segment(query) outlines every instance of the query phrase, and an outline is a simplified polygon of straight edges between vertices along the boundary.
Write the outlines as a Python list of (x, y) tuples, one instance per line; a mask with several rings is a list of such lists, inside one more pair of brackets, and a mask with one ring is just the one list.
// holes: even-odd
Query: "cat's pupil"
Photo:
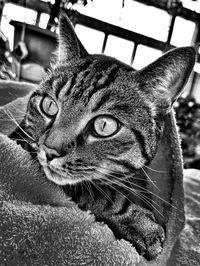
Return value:
[(94, 124), (94, 127), (97, 134), (104, 137), (109, 136), (116, 132), (117, 130), (117, 123), (113, 118), (105, 117), (101, 117), (97, 118)]
[(42, 100), (42, 103), (41, 108), (45, 115), (52, 116), (56, 115), (58, 111), (58, 109), (57, 104), (55, 102), (51, 97), (47, 96)]
[(105, 120), (102, 127), (102, 131), (103, 131), (106, 125), (106, 121)]

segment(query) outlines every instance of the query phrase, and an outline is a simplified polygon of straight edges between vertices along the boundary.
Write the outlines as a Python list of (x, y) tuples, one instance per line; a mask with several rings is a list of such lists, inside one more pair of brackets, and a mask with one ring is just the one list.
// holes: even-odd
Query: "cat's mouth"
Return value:
[[(83, 177), (79, 179), (77, 175), (76, 179), (63, 169), (53, 166), (53, 164), (49, 164), (45, 158), (44, 154), (40, 153), (38, 158), (48, 179), (61, 186), (65, 193), (72, 198), (73, 201), (84, 211), (90, 210), (95, 216), (97, 221), (106, 223), (110, 228), (118, 239), (124, 239), (129, 241), (135, 247), (139, 254), (150, 260), (155, 259), (162, 251), (163, 245), (165, 238), (165, 230), (150, 207), (152, 204), (150, 197), (141, 193), (138, 195), (132, 192), (137, 191), (139, 186), (141, 188), (146, 186), (145, 179), (134, 180), (135, 185), (132, 189), (127, 186), (123, 186), (123, 182), (114, 183), (106, 182), (101, 180)], [(117, 180), (119, 180), (120, 176), (116, 176)]]

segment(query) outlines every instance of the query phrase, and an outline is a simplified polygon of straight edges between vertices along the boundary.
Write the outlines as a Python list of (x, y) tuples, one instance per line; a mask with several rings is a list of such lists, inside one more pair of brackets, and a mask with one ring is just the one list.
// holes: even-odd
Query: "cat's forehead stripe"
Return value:
[(103, 93), (103, 95), (99, 98), (97, 102), (95, 102), (95, 106), (92, 108), (92, 112), (96, 112), (97, 111), (110, 100), (111, 92), (109, 91), (105, 91), (107, 92)]
[(117, 73), (121, 66), (120, 66), (114, 62), (99, 62), (94, 60), (93, 62), (87, 60), (85, 64), (78, 65), (76, 71), (70, 72), (66, 72), (65, 75), (54, 75), (55, 79), (53, 82), (52, 86), (55, 92), (56, 98), (66, 97), (72, 97), (76, 101), (82, 101), (86, 104), (88, 104), (90, 100), (94, 95), (97, 92), (109, 86), (115, 79)]
[(58, 78), (53, 81), (52, 87), (53, 87), (56, 98), (58, 99), (58, 97), (60, 93), (65, 86), (66, 82), (66, 80), (59, 76)]
[[(48, 83), (51, 83), (54, 91), (54, 95), (55, 93), (57, 100), (60, 93), (63, 96), (67, 96), (71, 94), (71, 91), (75, 84), (76, 86), (78, 81), (77, 79), (78, 75), (79, 77), (82, 75), (84, 79), (85, 75), (84, 74), (87, 69), (88, 72), (88, 69), (92, 68), (93, 62), (90, 61), (92, 60), (85, 61), (87, 62), (82, 63), (75, 68), (67, 68), (69, 67), (65, 65), (61, 65), (52, 73), (52, 77), (48, 79)], [(51, 82), (51, 78), (53, 78), (53, 81)]]
[(103, 89), (108, 88), (111, 83), (115, 80), (117, 74), (120, 67), (114, 64), (115, 65), (110, 66), (104, 74), (104, 72), (94, 80), (93, 86), (91, 86), (87, 89), (84, 92), (83, 97), (86, 98), (87, 102), (91, 101), (90, 100), (94, 95), (96, 93)]
[[(119, 66), (115, 65), (111, 65), (106, 69), (102, 69), (101, 71), (97, 71), (95, 67), (95, 66), (90, 70), (86, 70), (78, 75), (75, 83), (73, 87), (71, 85), (70, 91), (71, 95), (75, 101), (81, 101), (86, 105), (87, 105), (93, 96), (97, 93), (99, 93), (99, 91), (109, 87), (109, 86), (114, 80), (119, 69)], [(67, 90), (67, 94), (65, 95), (69, 95), (69, 90)]]
[(58, 100), (58, 98), (63, 99), (63, 97), (69, 96), (67, 95), (70, 94), (71, 89), (73, 88), (76, 83), (76, 79), (77, 75), (74, 75), (68, 79), (66, 84), (66, 81), (62, 87), (61, 88), (59, 92), (57, 89), (58, 92), (56, 96), (57, 98)]

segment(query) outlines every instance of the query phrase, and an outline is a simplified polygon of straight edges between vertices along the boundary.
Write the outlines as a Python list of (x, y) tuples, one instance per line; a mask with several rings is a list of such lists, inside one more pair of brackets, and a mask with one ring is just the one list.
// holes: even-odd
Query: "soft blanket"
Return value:
[[(169, 217), (166, 230), (166, 238), (162, 252), (156, 260), (148, 261), (138, 254), (136, 250), (128, 241), (116, 239), (113, 233), (106, 224), (95, 221), (95, 217), (89, 212), (81, 211), (63, 192), (59, 187), (48, 181), (40, 169), (40, 165), (30, 157), (29, 153), (24, 150), (8, 137), (16, 127), (16, 123), (9, 120), (7, 114), (12, 114), (18, 122), (22, 121), (31, 88), (21, 93), (26, 96), (0, 107), (0, 227), (0, 265), (98, 265), (150, 265), (177, 266), (200, 265), (200, 198), (199, 194), (200, 188), (200, 171), (190, 170), (185, 171), (185, 214), (184, 209), (183, 178), (181, 153), (173, 113), (169, 114), (166, 119), (163, 137), (156, 156), (150, 167), (160, 170), (156, 173), (149, 170), (148, 174), (160, 189), (160, 196), (164, 195), (174, 207), (166, 208), (166, 213)], [(160, 202), (160, 208), (167, 207)], [(163, 171), (162, 176), (159, 172)]]

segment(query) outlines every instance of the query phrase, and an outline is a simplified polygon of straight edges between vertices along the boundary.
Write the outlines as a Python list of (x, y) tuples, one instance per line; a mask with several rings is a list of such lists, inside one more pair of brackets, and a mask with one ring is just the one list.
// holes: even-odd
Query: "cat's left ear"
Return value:
[(87, 52), (78, 38), (76, 34), (73, 26), (66, 14), (62, 12), (59, 17), (59, 39), (58, 56), (59, 61), (67, 61), (76, 60), (76, 59), (85, 57), (89, 54)]
[(168, 52), (161, 57), (157, 60), (138, 72), (136, 74), (139, 85), (144, 92), (147, 92), (150, 97), (156, 106), (155, 107), (156, 109), (166, 113), (170, 111), (171, 107), (175, 100), (179, 97), (185, 86), (193, 68), (196, 60), (198, 48), (197, 45), (193, 47), (185, 47), (177, 48)]

